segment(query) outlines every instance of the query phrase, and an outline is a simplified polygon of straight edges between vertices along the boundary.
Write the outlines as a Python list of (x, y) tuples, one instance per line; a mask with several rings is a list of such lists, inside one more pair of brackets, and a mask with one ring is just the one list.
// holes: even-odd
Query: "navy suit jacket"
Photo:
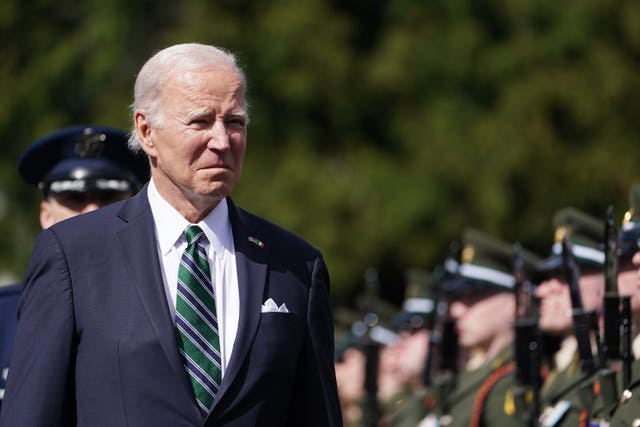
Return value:
[[(66, 426), (242, 426), (342, 426), (333, 362), (333, 325), (328, 295), (328, 273), (320, 253), (295, 235), (242, 210), (228, 200), (235, 248), (240, 296), (239, 326), (232, 355), (211, 413), (204, 417), (199, 412), (177, 347), (174, 328), (164, 292), (153, 220), (145, 189), (131, 199), (59, 223), (39, 234), (26, 275), (15, 344), (0, 421), (1, 427)], [(290, 313), (261, 313), (261, 305), (270, 297), (278, 304), (286, 303)]]

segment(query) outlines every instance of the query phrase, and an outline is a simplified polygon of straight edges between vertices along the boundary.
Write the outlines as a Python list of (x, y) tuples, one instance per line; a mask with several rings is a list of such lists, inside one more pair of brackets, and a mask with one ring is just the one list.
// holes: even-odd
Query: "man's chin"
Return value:
[(215, 185), (211, 185), (203, 186), (197, 189), (196, 192), (198, 195), (205, 199), (209, 199), (212, 201), (219, 201), (225, 198), (230, 194), (233, 187), (231, 185), (220, 183), (216, 183)]

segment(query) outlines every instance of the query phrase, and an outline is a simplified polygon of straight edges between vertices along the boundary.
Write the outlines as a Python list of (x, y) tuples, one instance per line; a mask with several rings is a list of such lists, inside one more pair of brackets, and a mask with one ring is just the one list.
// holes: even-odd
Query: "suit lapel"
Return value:
[(113, 234), (122, 256), (122, 261), (128, 272), (137, 291), (145, 313), (148, 317), (170, 366), (178, 381), (187, 393), (192, 393), (176, 343), (175, 332), (165, 293), (159, 260), (157, 255), (158, 251), (153, 219), (146, 194), (146, 187), (135, 197), (127, 201), (117, 215), (127, 223), (123, 228)]
[(251, 347), (259, 323), (266, 281), (269, 242), (265, 241), (263, 247), (259, 243), (263, 240), (257, 235), (252, 233), (258, 232), (255, 222), (250, 216), (234, 205), (230, 198), (228, 198), (229, 213), (232, 229), (235, 251), (238, 279), (240, 306), (239, 325), (230, 361), (214, 404), (212, 412), (225, 397), (226, 392), (234, 381)]

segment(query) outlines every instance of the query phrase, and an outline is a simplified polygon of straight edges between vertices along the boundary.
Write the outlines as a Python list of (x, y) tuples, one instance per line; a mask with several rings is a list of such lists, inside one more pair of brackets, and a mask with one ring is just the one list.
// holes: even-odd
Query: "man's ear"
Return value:
[(136, 133), (142, 149), (146, 152), (146, 154), (152, 158), (156, 157), (156, 148), (153, 139), (153, 130), (150, 121), (148, 120), (146, 112), (143, 110), (136, 110), (134, 113), (134, 121)]
[(40, 204), (40, 211), (39, 218), (41, 227), (43, 230), (48, 228), (53, 225), (55, 221), (50, 210), (50, 204), (47, 200), (43, 200)]

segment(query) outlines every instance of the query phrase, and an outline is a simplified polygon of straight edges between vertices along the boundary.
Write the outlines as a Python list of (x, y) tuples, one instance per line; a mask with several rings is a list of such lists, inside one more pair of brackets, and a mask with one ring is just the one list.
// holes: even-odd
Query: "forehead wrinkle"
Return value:
[(244, 85), (239, 75), (230, 67), (219, 66), (217, 67), (207, 67), (195, 69), (177, 71), (167, 78), (164, 87), (174, 85), (186, 88), (196, 88), (198, 93), (202, 93), (202, 88), (199, 87), (203, 81), (211, 79), (207, 75), (215, 74), (217, 76), (213, 79), (214, 85), (209, 84), (205, 89), (204, 93), (213, 94), (223, 99), (234, 98), (244, 99)]
[(173, 93), (169, 95), (175, 99), (175, 94), (178, 94), (177, 98), (183, 101), (174, 104), (169, 98), (169, 103), (180, 109), (180, 105), (187, 107), (184, 110), (189, 117), (196, 117), (200, 115), (209, 115), (214, 113), (228, 115), (236, 115), (246, 117), (247, 113), (241, 87), (233, 88), (223, 92), (218, 91), (221, 88), (212, 88), (202, 91), (198, 83), (184, 82), (184, 84), (175, 84), (173, 87)]

